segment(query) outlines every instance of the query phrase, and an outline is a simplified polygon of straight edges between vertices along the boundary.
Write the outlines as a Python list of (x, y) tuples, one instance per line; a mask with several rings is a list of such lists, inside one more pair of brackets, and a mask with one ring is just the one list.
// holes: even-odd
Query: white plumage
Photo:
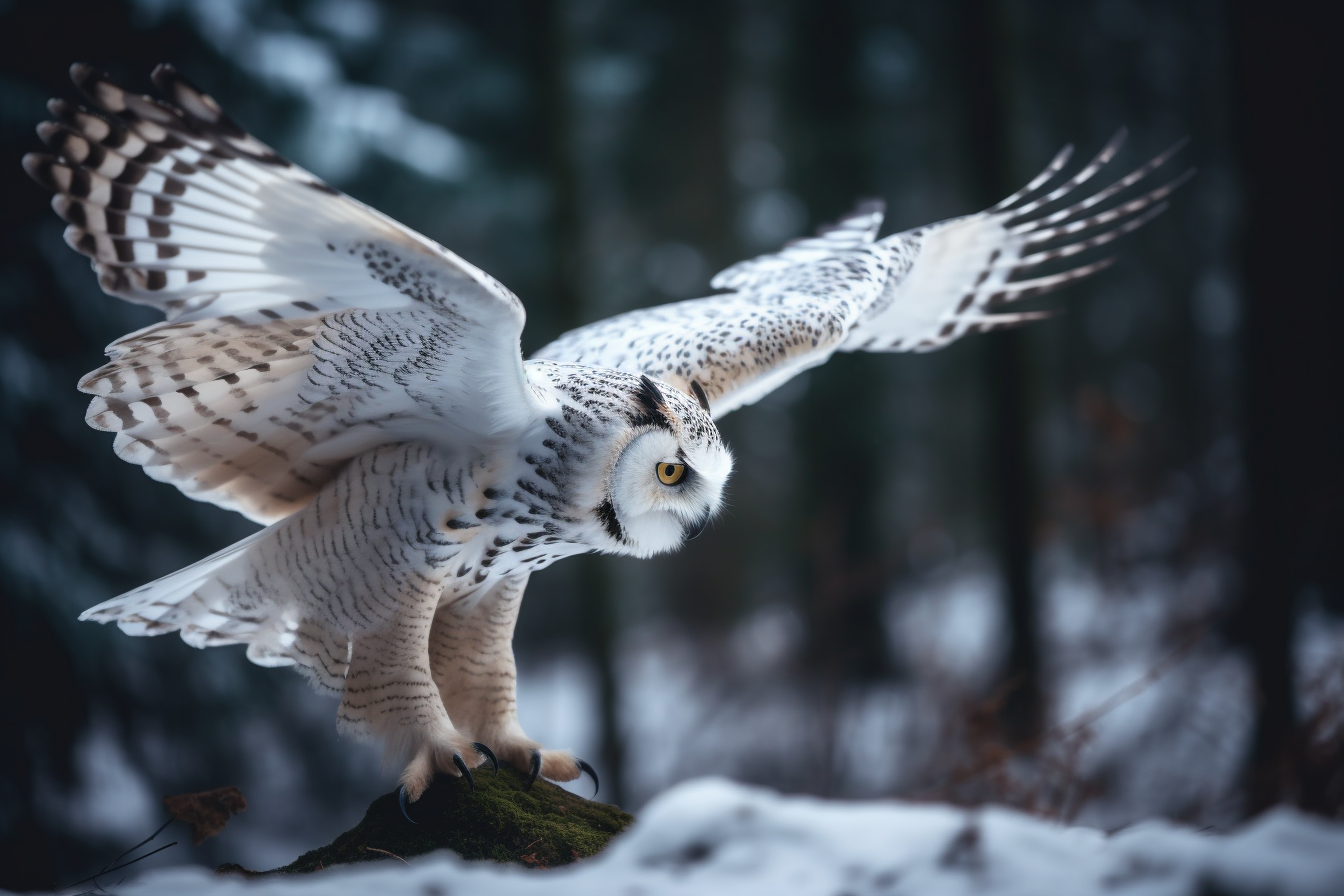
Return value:
[(678, 548), (717, 512), (732, 462), (711, 418), (756, 400), (837, 351), (927, 351), (974, 332), (1022, 323), (1041, 315), (995, 313), (1000, 304), (1055, 288), (1101, 269), (1105, 261), (1023, 280), (1028, 269), (1110, 242), (1159, 213), (1173, 183), (1102, 211), (1099, 206), (1167, 161), (1169, 152), (1095, 194), (1078, 192), (1117, 152), (1118, 136), (1087, 166), (1052, 190), (1069, 150), (1022, 191), (985, 212), (878, 239), (882, 207), (870, 202), (816, 236), (728, 268), (711, 282), (729, 293), (624, 314), (565, 334), (525, 363), (518, 348), (525, 310), (510, 290), (450, 251), (320, 182), (247, 134), (168, 66), (153, 73), (166, 102), (127, 93), (85, 65), (71, 72), (93, 108), (53, 100), (39, 133), (56, 154), (25, 157), (28, 173), (51, 189), (71, 246), (89, 257), (107, 293), (164, 309), (169, 320), (112, 342), (108, 363), (84, 378), (90, 425), (115, 433), (116, 453), (191, 496), (239, 511), (269, 527), (201, 562), (83, 613), (140, 635), (177, 631), (193, 646), (246, 643), (249, 660), (265, 665), (295, 665), (317, 685), (341, 693), (340, 726), (378, 738), (410, 758), (401, 780), (415, 800), (439, 771), (465, 775), (488, 755), (560, 781), (575, 778), (587, 764), (528, 739), (515, 716), (512, 629), (529, 574), (567, 555), (595, 551), (645, 556)]

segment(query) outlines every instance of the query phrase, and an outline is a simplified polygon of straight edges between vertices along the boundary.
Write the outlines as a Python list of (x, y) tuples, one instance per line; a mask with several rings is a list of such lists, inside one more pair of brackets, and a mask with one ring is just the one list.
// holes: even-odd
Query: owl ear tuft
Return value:
[(667, 415), (668, 411), (666, 399), (654, 381), (646, 375), (641, 375), (640, 380), (640, 386), (635, 395), (644, 412), (644, 418), (642, 422), (655, 424), (664, 428), (672, 429)]
[(698, 381), (692, 380), (690, 386), (691, 392), (706, 413), (710, 413), (710, 406), (709, 401), (705, 392)]
[(651, 378), (646, 375), (641, 375), (640, 381), (641, 387), (637, 395), (640, 401), (651, 414), (664, 412), (666, 408), (666, 400), (658, 387)]

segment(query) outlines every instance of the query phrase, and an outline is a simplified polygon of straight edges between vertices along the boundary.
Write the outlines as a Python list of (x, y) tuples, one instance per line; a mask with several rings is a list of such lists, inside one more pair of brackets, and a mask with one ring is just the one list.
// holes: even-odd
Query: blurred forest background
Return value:
[(1031, 305), (1065, 311), (1047, 324), (968, 339), (934, 355), (844, 355), (722, 422), (738, 462), (725, 515), (683, 552), (652, 561), (581, 558), (534, 575), (517, 633), (522, 721), (533, 737), (574, 748), (601, 771), (603, 796), (634, 810), (677, 780), (711, 773), (823, 796), (995, 801), (1110, 829), (1157, 815), (1220, 828), (1281, 800), (1337, 817), (1344, 798), (1343, 410), (1344, 300), (1328, 266), (1339, 257), (1339, 174), (1321, 122), (1338, 121), (1338, 73), (1324, 22), (1209, 0), (879, 2), (875, 0), (539, 0), (535, 2), (112, 0), (85, 3), (0, 1), (0, 176), (5, 220), (0, 249), (0, 490), (0, 718), (0, 886), (27, 888), (74, 882), (158, 826), (163, 795), (236, 783), (251, 806), (223, 835), (197, 849), (182, 845), (150, 861), (278, 865), (350, 826), (395, 779), (373, 748), (336, 737), (333, 703), (294, 674), (252, 667), (235, 648), (196, 652), (176, 638), (134, 639), (74, 619), (81, 610), (219, 549), (255, 528), (241, 518), (184, 497), (113, 456), (110, 437), (85, 427), (77, 377), (101, 364), (104, 344), (155, 319), (152, 311), (103, 296), (39, 189), (19, 169), (49, 96), (74, 97), (67, 65), (88, 60), (139, 90), (156, 62), (173, 62), (255, 135), (336, 186), (450, 247), (508, 284), (528, 305), (527, 351), (579, 324), (624, 310), (704, 294), (713, 271), (805, 232), (871, 195), (888, 202), (887, 233), (984, 208), (1021, 186), (1067, 141), (1087, 158), (1122, 124), (1131, 131), (1113, 178), (1189, 136), (1166, 177), (1199, 168), (1164, 215), (1119, 243), (1120, 263), (1090, 281)]

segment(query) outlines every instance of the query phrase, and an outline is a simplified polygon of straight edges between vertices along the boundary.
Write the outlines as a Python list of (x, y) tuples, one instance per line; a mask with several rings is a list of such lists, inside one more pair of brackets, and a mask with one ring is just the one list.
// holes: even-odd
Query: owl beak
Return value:
[(683, 530), (683, 540), (686, 541), (692, 540), (702, 533), (707, 526), (711, 516), (707, 514), (698, 521), (686, 525)]

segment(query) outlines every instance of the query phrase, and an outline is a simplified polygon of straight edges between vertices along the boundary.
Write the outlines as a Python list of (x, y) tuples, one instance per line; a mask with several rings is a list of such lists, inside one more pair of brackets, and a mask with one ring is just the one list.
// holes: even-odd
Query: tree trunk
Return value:
[[(550, 295), (564, 331), (586, 323), (585, 302), (580, 288), (584, 249), (578, 162), (574, 156), (576, 138), (573, 102), (570, 94), (571, 38), (564, 5), (560, 0), (546, 0), (541, 9), (541, 55), (539, 92), (545, 127), (546, 164), (551, 195), (550, 250)], [(616, 622), (614, 601), (607, 572), (600, 557), (576, 557), (582, 611), (585, 618), (583, 644), (598, 678), (600, 766), (610, 799), (617, 802), (624, 800), (624, 746), (619, 724), (619, 694), (616, 665)]]
[[(1003, 730), (1011, 743), (1027, 743), (1041, 731), (1043, 709), (1037, 603), (1034, 587), (1033, 531), (1035, 527), (1034, 472), (1029, 448), (1027, 383), (1022, 334), (1014, 330), (986, 335), (984, 353), (989, 419), (987, 446), (988, 479), (992, 490), (993, 529), (1005, 605), (1009, 643), (1003, 678), (1008, 690), (1002, 714)], [(1013, 191), (1008, 117), (1010, 72), (1004, 16), (996, 0), (960, 0), (957, 11), (962, 53), (963, 105), (974, 197), (979, 208), (988, 207)]]
[(1232, 30), (1246, 216), (1242, 257), (1246, 290), (1243, 338), (1245, 441), (1248, 504), (1243, 533), (1243, 587), (1233, 632), (1251, 661), (1256, 691), (1256, 722), (1244, 773), (1249, 814), (1286, 799), (1310, 805), (1315, 795), (1302, 790), (1303, 746), (1295, 705), (1293, 633), (1298, 599), (1307, 586), (1339, 595), (1339, 549), (1344, 540), (1344, 495), (1340, 471), (1344, 456), (1344, 362), (1339, 343), (1344, 325), (1337, 266), (1342, 233), (1336, 216), (1341, 201), (1336, 142), (1322, 124), (1336, 120), (1338, 67), (1334, 64), (1333, 29), (1323, 6), (1306, 16), (1243, 2), (1233, 7)]

